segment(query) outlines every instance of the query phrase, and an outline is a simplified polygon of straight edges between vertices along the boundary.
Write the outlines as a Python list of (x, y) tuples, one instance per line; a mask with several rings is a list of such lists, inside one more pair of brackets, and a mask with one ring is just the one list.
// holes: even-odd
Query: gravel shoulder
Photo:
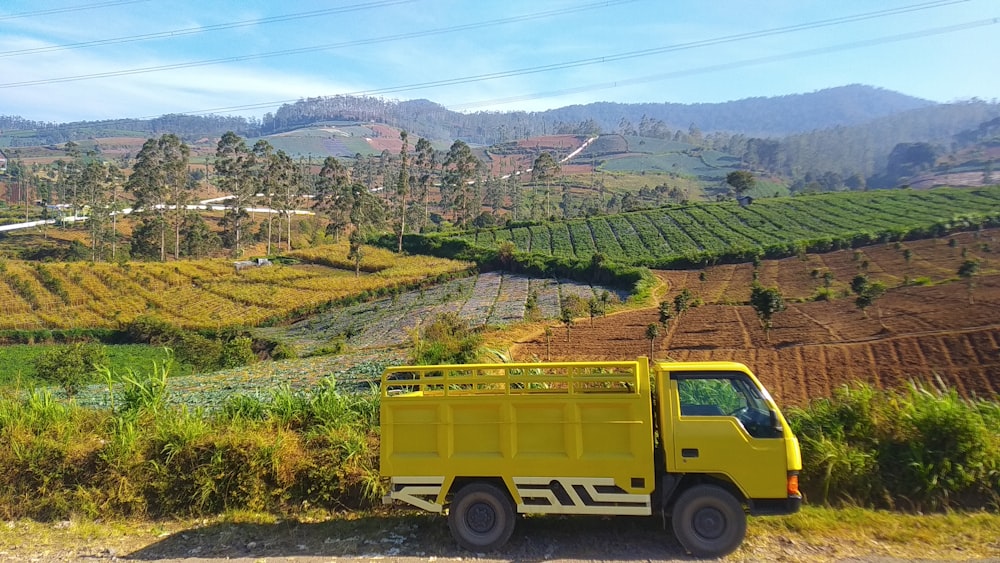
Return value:
[[(202, 563), (219, 561), (301, 563), (342, 560), (405, 562), (453, 560), (500, 561), (691, 561), (658, 517), (533, 517), (521, 519), (510, 543), (502, 551), (477, 555), (459, 549), (451, 539), (444, 517), (429, 514), (395, 511), (371, 515), (331, 515), (315, 521), (247, 522), (253, 518), (232, 517), (200, 520), (144, 522), (100, 522), (68, 521), (52, 523), (9, 521), (0, 532), (0, 561), (144, 561)], [(907, 541), (882, 537), (875, 531), (842, 537), (788, 530), (752, 518), (746, 543), (726, 561), (972, 561), (1000, 561), (1000, 533), (995, 544), (970, 545), (959, 536), (952, 541)]]

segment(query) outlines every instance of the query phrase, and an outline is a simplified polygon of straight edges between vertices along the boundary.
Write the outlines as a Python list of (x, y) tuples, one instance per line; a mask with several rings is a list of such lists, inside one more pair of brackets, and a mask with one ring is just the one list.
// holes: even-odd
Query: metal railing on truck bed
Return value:
[(643, 369), (641, 377), (637, 362), (633, 361), (615, 362), (566, 362), (413, 366), (390, 367), (382, 374), (381, 387), (382, 397), (437, 395), (435, 396), (557, 395), (642, 393), (647, 392), (648, 376)]

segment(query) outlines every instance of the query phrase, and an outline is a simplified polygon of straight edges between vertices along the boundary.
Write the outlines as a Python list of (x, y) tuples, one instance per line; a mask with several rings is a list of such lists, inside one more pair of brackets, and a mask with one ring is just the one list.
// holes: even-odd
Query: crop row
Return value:
[[(355, 277), (354, 272), (316, 265), (275, 265), (236, 272), (231, 262), (224, 260), (183, 261), (164, 263), (91, 264), (80, 262), (38, 265), (12, 260), (3, 261), (0, 270), (0, 329), (59, 329), (116, 327), (144, 314), (154, 314), (176, 325), (189, 328), (215, 328), (237, 325), (253, 325), (291, 313), (366, 293), (377, 294), (395, 287), (412, 285), (469, 269), (467, 263), (423, 256), (386, 256), (386, 251), (373, 248), (366, 252), (372, 261), (362, 260), (362, 270), (376, 272)], [(346, 245), (336, 245), (299, 254), (298, 258), (332, 265), (340, 254), (346, 254)]]
[(563, 222), (555, 222), (457, 235), (480, 248), (494, 247), (502, 240), (511, 240), (520, 251), (539, 255), (587, 260), (597, 252), (616, 262), (635, 265), (663, 266), (724, 258), (788, 254), (793, 248), (824, 250), (885, 240), (919, 237), (973, 227), (1000, 223), (1000, 186), (975, 189), (940, 188), (924, 191), (901, 190), (868, 192), (849, 192), (756, 200), (745, 208), (733, 202), (707, 203), (649, 210)]
[[(564, 300), (573, 294), (587, 300), (601, 295), (606, 288), (560, 279), (532, 278), (518, 274), (487, 272), (472, 278), (461, 278), (420, 290), (414, 290), (353, 305), (335, 308), (286, 326), (260, 329), (264, 334), (294, 343), (304, 353), (327, 346), (339, 340), (353, 348), (382, 348), (404, 344), (418, 327), (438, 314), (455, 311), (470, 327), (503, 326), (524, 320), (529, 299), (533, 299), (539, 315), (544, 318), (558, 318)], [(628, 295), (617, 293), (619, 300)]]

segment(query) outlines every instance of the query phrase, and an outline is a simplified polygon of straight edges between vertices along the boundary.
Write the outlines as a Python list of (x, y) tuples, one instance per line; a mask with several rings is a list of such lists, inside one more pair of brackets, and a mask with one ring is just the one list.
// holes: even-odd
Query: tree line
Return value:
[[(533, 175), (496, 177), (465, 141), (455, 141), (447, 151), (438, 150), (423, 136), (411, 145), (408, 133), (401, 132), (402, 147), (398, 154), (356, 155), (352, 160), (328, 156), (320, 163), (295, 158), (262, 139), (252, 144), (232, 130), (222, 135), (205, 171), (191, 167), (191, 149), (178, 134), (169, 133), (147, 139), (135, 158), (119, 162), (105, 161), (94, 151), (82, 151), (74, 141), (64, 145), (68, 156), (47, 166), (11, 161), (10, 180), (21, 188), (17, 195), (27, 208), (34, 208), (33, 199), (43, 202), (42, 215), (47, 218), (57, 215), (67, 225), (77, 214), (87, 217), (84, 226), (90, 236), (85, 258), (95, 261), (123, 261), (132, 258), (162, 260), (210, 255), (225, 251), (235, 257), (243, 255), (248, 245), (265, 242), (267, 255), (280, 248), (290, 249), (295, 230), (293, 218), (297, 209), (310, 210), (321, 217), (322, 237), (349, 239), (352, 259), (361, 262), (363, 241), (375, 232), (393, 232), (400, 250), (404, 234), (455, 228), (491, 227), (503, 221), (538, 220), (558, 212), (553, 192), (561, 170), (553, 153), (543, 153), (535, 160)], [(209, 185), (224, 194), (222, 215), (213, 229), (196, 199)], [(121, 217), (130, 214), (131, 235), (122, 237)], [(570, 209), (564, 194), (561, 209)]]

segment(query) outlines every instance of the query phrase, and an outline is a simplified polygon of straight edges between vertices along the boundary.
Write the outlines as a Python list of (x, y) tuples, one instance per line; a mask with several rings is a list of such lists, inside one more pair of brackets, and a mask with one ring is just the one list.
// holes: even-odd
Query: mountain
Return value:
[[(189, 142), (199, 140), (209, 143), (229, 129), (246, 138), (280, 138), (282, 148), (296, 156), (325, 155), (349, 156), (381, 152), (385, 147), (372, 145), (406, 130), (412, 138), (425, 137), (441, 148), (458, 139), (484, 147), (558, 134), (590, 137), (599, 133), (683, 143), (727, 153), (742, 165), (769, 176), (810, 184), (823, 175), (822, 188), (835, 190), (853, 176), (873, 180), (875, 185), (893, 186), (906, 178), (891, 174), (890, 157), (900, 144), (929, 143), (936, 155), (946, 155), (963, 141), (955, 135), (971, 135), (1000, 115), (1000, 104), (979, 100), (942, 104), (883, 89), (854, 84), (809, 93), (700, 104), (654, 103), (628, 104), (605, 102), (571, 106), (540, 112), (490, 112), (458, 113), (427, 99), (400, 101), (368, 97), (336, 96), (301, 99), (260, 117), (167, 115), (151, 120), (124, 119), (62, 124), (36, 122), (13, 116), (0, 116), (0, 147), (56, 146), (71, 140), (117, 137), (148, 138), (172, 131)], [(330, 130), (349, 131), (351, 127), (373, 130), (358, 136), (369, 145), (344, 143), (352, 137)], [(925, 171), (929, 163), (903, 162), (900, 171)], [(993, 166), (990, 158), (975, 157), (984, 162), (981, 167)], [(964, 155), (948, 160), (962, 167)]]
[(742, 134), (753, 137), (776, 137), (839, 126), (851, 126), (916, 109), (934, 106), (933, 102), (870, 86), (854, 84), (810, 93), (770, 97), (758, 97), (720, 103), (677, 104), (673, 103), (651, 104), (633, 104), (599, 103), (566, 107), (540, 113), (543, 118), (571, 123), (592, 119), (606, 131), (616, 130), (623, 118), (638, 124), (643, 117), (663, 121), (668, 128), (688, 130), (692, 125), (705, 133), (717, 131)]
[(838, 126), (851, 126), (921, 108), (934, 107), (933, 102), (882, 89), (861, 85), (849, 85), (810, 93), (765, 98), (759, 97), (721, 103), (703, 104), (652, 103), (628, 104), (605, 102), (571, 106), (540, 112), (493, 112), (459, 113), (427, 100), (397, 102), (374, 98), (339, 96), (306, 99), (283, 105), (274, 113), (265, 115), (262, 121), (262, 133), (267, 134), (297, 128), (320, 120), (349, 120), (382, 122), (432, 139), (462, 139), (469, 143), (486, 145), (552, 133), (630, 133), (649, 134), (642, 127), (687, 132), (694, 128), (704, 133), (718, 132), (737, 133), (754, 137), (777, 137)]

